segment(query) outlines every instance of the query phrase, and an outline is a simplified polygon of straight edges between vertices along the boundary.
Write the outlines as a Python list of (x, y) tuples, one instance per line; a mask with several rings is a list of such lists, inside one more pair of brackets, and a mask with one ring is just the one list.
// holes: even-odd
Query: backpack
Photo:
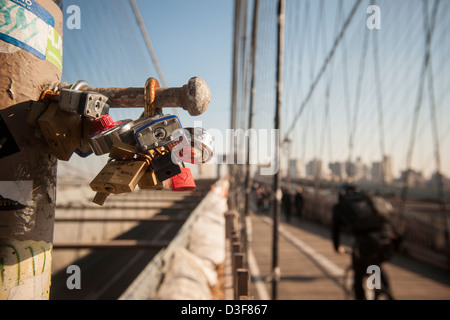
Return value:
[(362, 192), (342, 196), (340, 200), (341, 208), (346, 212), (347, 222), (356, 238), (358, 243), (358, 248), (361, 253), (366, 256), (371, 255), (380, 263), (391, 259), (396, 250), (395, 239), (398, 237), (390, 221), (393, 210), (392, 205), (382, 197), (374, 196), (370, 196)]
[(384, 210), (384, 207), (380, 199), (372, 200), (373, 198), (362, 192), (358, 192), (356, 193), (344, 195), (340, 197), (340, 206), (342, 211), (345, 212), (345, 221), (346, 223), (354, 233), (364, 233), (376, 230), (381, 230), (385, 222), (387, 222), (389, 213)]

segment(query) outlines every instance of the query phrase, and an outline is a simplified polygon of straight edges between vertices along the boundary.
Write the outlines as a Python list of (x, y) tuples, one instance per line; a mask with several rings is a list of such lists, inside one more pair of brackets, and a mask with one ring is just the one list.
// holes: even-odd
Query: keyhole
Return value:
[(166, 130), (163, 128), (156, 128), (154, 132), (154, 136), (157, 140), (161, 141), (162, 140), (166, 137)]

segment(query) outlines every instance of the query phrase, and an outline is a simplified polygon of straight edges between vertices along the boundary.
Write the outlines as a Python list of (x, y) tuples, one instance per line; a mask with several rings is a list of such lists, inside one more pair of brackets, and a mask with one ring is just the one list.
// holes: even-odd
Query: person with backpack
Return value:
[(340, 243), (340, 232), (347, 231), (353, 236), (354, 240), (352, 254), (352, 265), (354, 272), (354, 276), (353, 289), (357, 300), (366, 300), (363, 280), (367, 273), (367, 268), (372, 265), (377, 265), (380, 269), (380, 278), (385, 291), (389, 299), (393, 299), (390, 289), (389, 280), (386, 273), (381, 266), (382, 263), (391, 259), (395, 250), (395, 242), (396, 234), (388, 216), (392, 213), (392, 207), (389, 202), (380, 197), (374, 197), (360, 190), (357, 186), (349, 184), (345, 184), (339, 189), (338, 196), (338, 202), (333, 207), (333, 213), (331, 229), (331, 233), (334, 250), (341, 254), (345, 253), (345, 249)]

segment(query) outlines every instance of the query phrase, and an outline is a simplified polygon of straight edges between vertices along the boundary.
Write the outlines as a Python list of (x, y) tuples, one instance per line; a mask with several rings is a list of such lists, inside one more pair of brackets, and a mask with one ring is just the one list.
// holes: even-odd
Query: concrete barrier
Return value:
[(152, 300), (156, 299), (175, 300), (199, 300), (212, 298), (210, 290), (205, 289), (214, 286), (217, 280), (216, 267), (225, 261), (225, 223), (224, 214), (227, 209), (226, 199), (223, 192), (223, 181), (219, 180), (214, 186), (214, 191), (210, 191), (194, 210), (169, 246), (158, 253), (120, 297), (119, 300)]

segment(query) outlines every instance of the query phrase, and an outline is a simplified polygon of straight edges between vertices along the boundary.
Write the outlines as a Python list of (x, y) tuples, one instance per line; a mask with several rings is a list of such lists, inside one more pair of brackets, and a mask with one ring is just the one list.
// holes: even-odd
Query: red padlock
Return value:
[(181, 167), (181, 173), (171, 178), (170, 177), (170, 182), (169, 184), (172, 191), (188, 191), (192, 190), (196, 188), (196, 185), (193, 177), (189, 168), (183, 167)]

